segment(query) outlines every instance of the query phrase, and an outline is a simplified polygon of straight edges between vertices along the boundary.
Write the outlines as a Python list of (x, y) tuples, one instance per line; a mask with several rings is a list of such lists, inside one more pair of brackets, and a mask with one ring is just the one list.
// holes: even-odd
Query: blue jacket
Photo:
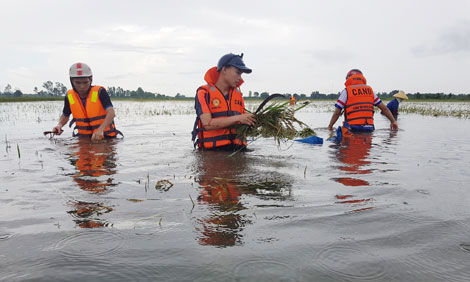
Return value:
[(396, 98), (394, 99), (387, 104), (387, 108), (391, 111), (392, 114), (395, 118), (398, 114), (399, 102)]

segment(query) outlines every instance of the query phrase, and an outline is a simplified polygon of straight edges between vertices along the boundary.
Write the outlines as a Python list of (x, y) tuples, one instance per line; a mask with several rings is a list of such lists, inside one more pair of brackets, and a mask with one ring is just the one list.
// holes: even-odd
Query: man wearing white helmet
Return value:
[(104, 138), (109, 138), (114, 137), (118, 134), (122, 134), (115, 128), (114, 121), (115, 113), (109, 96), (104, 87), (91, 85), (92, 81), (92, 73), (90, 68), (87, 64), (81, 63), (75, 63), (70, 67), (69, 74), (71, 83), (73, 88), (68, 91), (65, 99), (63, 111), (58, 123), (53, 129), (53, 133), (60, 135), (63, 131), (62, 128), (68, 121), (71, 114), (74, 116), (70, 124), (77, 123), (72, 136), (89, 137), (93, 140), (100, 140)]

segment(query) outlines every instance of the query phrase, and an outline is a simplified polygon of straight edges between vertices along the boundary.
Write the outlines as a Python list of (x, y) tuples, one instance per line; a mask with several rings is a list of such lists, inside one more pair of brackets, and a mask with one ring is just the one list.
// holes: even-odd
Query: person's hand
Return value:
[(254, 126), (256, 121), (254, 115), (250, 113), (244, 113), (246, 114), (239, 115), (239, 118), (238, 123), (241, 124), (246, 124), (252, 126)]
[(61, 135), (63, 131), (62, 128), (62, 126), (58, 125), (56, 126), (52, 129), (52, 133), (56, 134), (57, 135)]
[(96, 140), (100, 140), (104, 139), (104, 131), (102, 129), (98, 128), (97, 131), (95, 131), (92, 135), (91, 139), (92, 141)]
[(327, 129), (331, 131), (333, 130), (333, 127), (332, 126), (328, 126)]
[(394, 121), (390, 123), (390, 129), (392, 130), (396, 130), (394, 131), (398, 130), (398, 125), (396, 121)]

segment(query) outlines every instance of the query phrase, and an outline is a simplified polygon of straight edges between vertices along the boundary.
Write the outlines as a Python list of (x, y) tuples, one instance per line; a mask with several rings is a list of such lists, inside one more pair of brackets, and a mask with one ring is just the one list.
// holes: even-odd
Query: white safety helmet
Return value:
[(70, 78), (85, 78), (92, 77), (92, 73), (91, 69), (87, 64), (83, 63), (75, 63), (70, 67), (69, 74)]

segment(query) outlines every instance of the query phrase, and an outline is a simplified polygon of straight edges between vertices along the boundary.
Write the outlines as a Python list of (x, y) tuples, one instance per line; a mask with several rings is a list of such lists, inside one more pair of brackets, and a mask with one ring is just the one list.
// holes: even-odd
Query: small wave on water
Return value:
[(85, 231), (75, 232), (59, 241), (51, 248), (58, 250), (62, 256), (72, 258), (77, 258), (88, 257), (86, 258), (100, 257), (104, 255), (112, 255), (122, 250), (126, 239), (122, 233), (113, 229), (95, 229)]
[(380, 257), (365, 250), (359, 246), (353, 244), (343, 243), (332, 244), (325, 247), (316, 254), (315, 262), (321, 266), (328, 276), (338, 279), (338, 276), (349, 279), (354, 279), (360, 281), (382, 281), (387, 275), (387, 270), (386, 265)]
[(299, 274), (297, 270), (293, 267), (289, 265), (282, 262), (273, 260), (265, 259), (255, 259), (246, 261), (239, 264), (234, 268), (233, 273), (233, 281), (287, 281), (299, 281)]
[(7, 233), (0, 233), (0, 241), (5, 241), (9, 239), (13, 236), (13, 234)]
[(0, 281), (153, 281), (157, 277), (165, 277), (169, 278), (175, 273), (147, 262), (135, 263), (125, 262), (118, 259), (101, 258), (97, 257), (91, 258), (66, 258), (59, 256), (54, 256), (50, 257), (39, 257), (32, 259), (28, 259), (21, 262), (26, 267), (20, 271), (12, 266), (6, 264), (6, 270), (0, 277)]

